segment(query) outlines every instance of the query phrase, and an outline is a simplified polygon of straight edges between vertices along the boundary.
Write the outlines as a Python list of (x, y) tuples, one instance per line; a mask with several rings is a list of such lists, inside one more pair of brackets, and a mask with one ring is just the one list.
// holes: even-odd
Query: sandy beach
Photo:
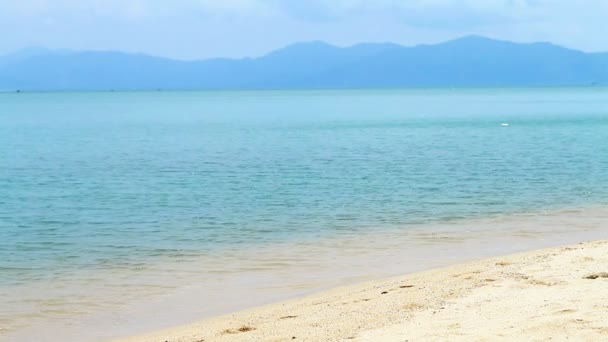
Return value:
[(185, 342), (216, 341), (411, 341), (481, 341), (514, 340), (540, 341), (553, 340), (600, 341), (608, 338), (608, 241), (594, 241), (494, 258), (388, 279), (333, 289), (306, 297), (251, 309), (202, 321), (189, 325), (120, 340), (124, 342), (157, 341)]

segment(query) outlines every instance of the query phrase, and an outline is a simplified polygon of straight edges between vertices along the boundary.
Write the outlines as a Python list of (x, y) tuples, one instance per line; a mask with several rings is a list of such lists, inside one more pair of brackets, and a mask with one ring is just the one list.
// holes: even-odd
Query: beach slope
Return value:
[(508, 256), (492, 258), (400, 277), (339, 288), (303, 298), (252, 309), (203, 321), (186, 326), (122, 340), (126, 342), (153, 341), (349, 341), (476, 341), (518, 340), (535, 341), (556, 340), (599, 341), (608, 340), (608, 241), (593, 241), (570, 246), (546, 249)]

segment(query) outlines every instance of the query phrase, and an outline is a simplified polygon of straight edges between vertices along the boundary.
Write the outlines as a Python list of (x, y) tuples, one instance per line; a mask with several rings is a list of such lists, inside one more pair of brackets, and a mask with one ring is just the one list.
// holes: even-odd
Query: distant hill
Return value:
[(233, 59), (213, 59), (198, 61), (180, 61), (139, 54), (130, 54), (118, 52), (79, 52), (66, 50), (56, 51), (41, 49), (30, 49), (0, 57), (0, 90), (80, 90), (165, 89), (268, 89), (404, 87), (423, 86), (543, 86), (552, 85), (608, 85), (608, 53), (586, 53), (546, 43), (521, 44), (475, 36), (469, 36), (439, 44), (408, 47), (392, 44), (363, 44), (342, 48), (320, 42), (298, 43), (257, 58)]

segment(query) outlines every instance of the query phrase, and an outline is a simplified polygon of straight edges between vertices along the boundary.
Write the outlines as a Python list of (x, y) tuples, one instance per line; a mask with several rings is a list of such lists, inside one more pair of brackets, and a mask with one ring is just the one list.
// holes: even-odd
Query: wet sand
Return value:
[[(263, 248), (237, 249), (195, 258), (175, 260), (160, 264), (152, 264), (136, 273), (129, 269), (104, 271), (92, 270), (89, 279), (85, 277), (74, 282), (67, 278), (58, 283), (47, 283), (44, 289), (20, 287), (18, 292), (7, 289), (8, 296), (0, 320), (0, 339), (8, 341), (106, 341), (127, 336), (135, 336), (266, 305), (356, 284), (445, 267), (502, 255), (607, 238), (608, 208), (601, 206), (569, 209), (539, 213), (527, 213), (454, 221), (405, 229), (385, 230), (370, 229), (365, 232), (343, 234), (330, 238), (318, 238), (268, 245)], [(41, 304), (33, 308), (21, 305), (28, 296)], [(110, 277), (113, 287), (103, 286), (102, 277)]]
[(500, 257), (496, 257), (404, 276), (334, 289), (306, 297), (247, 310), (172, 329), (120, 340), (124, 342), (157, 341), (321, 341), (467, 341), (526, 340), (531, 341), (560, 340), (595, 341), (608, 340), (608, 241), (595, 241), (562, 247), (545, 249)]

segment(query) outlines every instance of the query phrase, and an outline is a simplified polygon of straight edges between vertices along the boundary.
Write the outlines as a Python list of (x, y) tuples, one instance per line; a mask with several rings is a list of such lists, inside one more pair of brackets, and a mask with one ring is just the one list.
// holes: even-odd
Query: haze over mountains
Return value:
[(608, 85), (608, 53), (586, 53), (546, 43), (521, 44), (475, 36), (470, 36), (439, 44), (408, 47), (392, 44), (363, 44), (342, 48), (320, 42), (298, 43), (257, 58), (233, 59), (214, 59), (198, 61), (181, 61), (144, 55), (115, 52), (83, 52), (63, 50), (28, 49), (0, 57), (0, 90), (102, 90), (153, 89), (280, 89), (401, 87), (466, 86), (546, 86), (569, 85)]

